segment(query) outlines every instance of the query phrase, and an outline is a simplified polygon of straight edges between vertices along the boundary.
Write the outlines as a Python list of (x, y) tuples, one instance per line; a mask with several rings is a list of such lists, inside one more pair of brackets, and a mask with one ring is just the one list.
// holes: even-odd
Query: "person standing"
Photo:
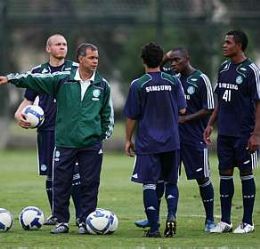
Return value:
[[(46, 175), (46, 182), (45, 186), (49, 204), (52, 210), (52, 163), (54, 147), (55, 135), (54, 135), (56, 111), (56, 99), (44, 93), (39, 94), (35, 91), (30, 89), (26, 89), (23, 100), (16, 111), (15, 116), (19, 126), (26, 129), (31, 125), (27, 122), (22, 112), (22, 111), (26, 106), (31, 105), (36, 101), (40, 107), (44, 110), (45, 116), (44, 124), (37, 128), (37, 142), (38, 164), (38, 169), (39, 175)], [(30, 72), (35, 73), (48, 74), (63, 71), (69, 71), (78, 67), (78, 63), (69, 60), (65, 60), (67, 53), (67, 42), (64, 36), (59, 34), (54, 34), (47, 39), (46, 46), (46, 51), (49, 56), (49, 61), (33, 68)], [(78, 223), (80, 212), (80, 177), (78, 171), (78, 166), (76, 163), (75, 167), (72, 186), (72, 197), (75, 207), (76, 223)], [(56, 225), (56, 218), (52, 215), (47, 218), (44, 224), (47, 225)]]
[[(234, 167), (238, 167), (242, 186), (243, 212), (243, 217), (241, 222), (233, 232), (238, 234), (254, 232), (253, 211), (256, 191), (253, 170), (256, 166), (257, 162), (257, 156), (254, 138), (256, 138), (254, 132), (256, 128), (255, 123), (255, 109), (256, 103), (259, 107), (260, 91), (260, 69), (244, 54), (248, 44), (248, 37), (243, 31), (233, 30), (226, 33), (223, 48), (223, 55), (228, 58), (220, 67), (218, 73), (218, 79), (215, 91), (217, 96), (218, 102), (210, 118), (207, 126), (204, 132), (204, 139), (207, 144), (211, 143), (210, 136), (212, 132), (214, 123), (218, 123), (217, 151), (219, 163), (220, 187), (221, 217), (221, 221), (209, 232), (216, 233), (222, 233), (231, 232), (233, 227), (231, 220), (231, 215), (232, 199), (234, 192), (234, 188), (233, 177)], [(248, 146), (250, 143), (250, 150)]]
[[(129, 91), (127, 99), (125, 104), (124, 113), (126, 117), (126, 134), (125, 151), (128, 156), (133, 156), (136, 152), (135, 166), (132, 177), (132, 181), (143, 184), (143, 198), (145, 211), (150, 227), (145, 237), (160, 237), (159, 226), (159, 212), (158, 197), (156, 191), (156, 185), (160, 179), (166, 182), (166, 195), (172, 197), (167, 199), (168, 213), (164, 236), (171, 237), (175, 228), (175, 223), (178, 198), (178, 189), (177, 185), (179, 156), (179, 147), (178, 115), (185, 112), (186, 103), (182, 87), (178, 79), (170, 75), (160, 71), (160, 66), (163, 56), (163, 51), (161, 47), (154, 43), (148, 43), (142, 48), (141, 55), (145, 70), (145, 74), (132, 82)], [(136, 135), (135, 146), (132, 140), (136, 126), (138, 126)]]
[(211, 84), (208, 77), (199, 70), (194, 68), (190, 63), (190, 57), (186, 48), (175, 48), (165, 55), (170, 60), (173, 71), (180, 74), (178, 76), (182, 84), (184, 91), (187, 104), (186, 113), (179, 118), (180, 146), (181, 162), (183, 162), (185, 169), (187, 178), (190, 180), (194, 179), (198, 182), (201, 197), (204, 207), (206, 216), (204, 229), (207, 233), (215, 226), (214, 221), (214, 189), (210, 177), (210, 173), (208, 157), (208, 150), (203, 138), (203, 133), (210, 115), (214, 108), (214, 99)]
[[(189, 54), (186, 48), (180, 48), (175, 48), (167, 52), (164, 56), (161, 67), (164, 67), (165, 64), (169, 64), (172, 71), (168, 70), (166, 71), (172, 74), (174, 73), (180, 80), (184, 91), (187, 104), (186, 113), (179, 117), (180, 149), (180, 164), (183, 163), (188, 180), (196, 179), (199, 186), (200, 193), (206, 216), (204, 229), (206, 233), (215, 226), (214, 219), (214, 191), (210, 176), (208, 156), (208, 150), (203, 138), (203, 133), (210, 115), (214, 108), (214, 102), (212, 88), (209, 80), (207, 76), (199, 70), (194, 68), (191, 64)], [(157, 189), (162, 191), (157, 191), (160, 199), (162, 197), (164, 190), (164, 182), (162, 182), (157, 184)], [(150, 226), (146, 219), (134, 222), (139, 227), (145, 227)]]
[(109, 138), (112, 134), (114, 123), (114, 115), (110, 91), (110, 85), (97, 71), (99, 58), (98, 49), (95, 45), (88, 43), (82, 43), (77, 50), (77, 59), (79, 63), (79, 67), (70, 71), (58, 72), (54, 74), (34, 74), (30, 73), (20, 74), (10, 74), (6, 76), (0, 76), (0, 84), (12, 83), (18, 87), (29, 88), (55, 97), (57, 105), (57, 110), (55, 128), (55, 143), (53, 173), (53, 214), (57, 219), (58, 224), (50, 232), (54, 234), (69, 233), (69, 201), (73, 177), (74, 163), (79, 162), (79, 171), (81, 182), (80, 188), (81, 208), (79, 231), (80, 234), (86, 234), (86, 230), (85, 221), (87, 216), (96, 209), (97, 203), (101, 169), (103, 155), (102, 144), (102, 140)]

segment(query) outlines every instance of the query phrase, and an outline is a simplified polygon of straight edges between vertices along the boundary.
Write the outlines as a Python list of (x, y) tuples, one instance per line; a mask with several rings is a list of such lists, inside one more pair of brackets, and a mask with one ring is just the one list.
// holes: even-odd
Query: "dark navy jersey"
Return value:
[(132, 82), (129, 91), (124, 110), (125, 116), (138, 122), (135, 145), (137, 155), (138, 154), (148, 154), (164, 152), (176, 150), (180, 147), (179, 141), (178, 122), (178, 116), (179, 110), (186, 107), (186, 103), (183, 90), (180, 81), (175, 77), (163, 72), (155, 72), (153, 73), (148, 73), (137, 79)]
[[(45, 118), (44, 122), (38, 129), (38, 131), (44, 130), (48, 131), (53, 130), (55, 129), (56, 107), (56, 100), (52, 97), (46, 94), (40, 94), (30, 89), (26, 89), (24, 96), (24, 97), (30, 101), (34, 102), (37, 96), (39, 96), (39, 106), (43, 109), (45, 114)], [(74, 67), (78, 67), (78, 63), (76, 63), (72, 61), (66, 60), (61, 66), (55, 67), (51, 66), (49, 63), (45, 63), (33, 68), (31, 73), (38, 73), (45, 74), (58, 72), (63, 71), (69, 71)]]
[[(187, 104), (186, 113), (187, 115), (195, 113), (203, 109), (208, 110), (214, 110), (214, 102), (213, 93), (210, 81), (208, 77), (200, 71), (196, 70), (191, 74), (187, 76), (179, 74), (179, 78), (182, 84), (184, 91)], [(191, 144), (198, 144), (203, 142), (203, 133), (207, 125), (209, 117), (205, 117), (184, 123), (179, 125), (180, 139), (182, 143)]]
[(253, 130), (255, 122), (255, 101), (260, 99), (260, 73), (259, 68), (249, 59), (247, 59), (239, 64), (235, 64), (228, 60), (221, 65), (218, 75), (218, 80), (215, 91), (218, 97), (218, 134), (222, 135), (238, 137), (244, 136), (248, 136)]

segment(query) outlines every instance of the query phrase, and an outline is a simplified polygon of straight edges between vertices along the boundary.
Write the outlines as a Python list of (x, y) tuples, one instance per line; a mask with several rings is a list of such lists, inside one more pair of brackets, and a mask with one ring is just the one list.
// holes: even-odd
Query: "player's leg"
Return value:
[(150, 154), (148, 155), (137, 155), (135, 160), (134, 171), (132, 177), (132, 181), (143, 184), (143, 202), (146, 214), (150, 227), (146, 235), (148, 237), (160, 237), (159, 226), (159, 218), (158, 197), (156, 191), (156, 184), (158, 181), (160, 176), (161, 170), (159, 156), (154, 154)]
[(242, 186), (243, 208), (243, 216), (241, 224), (234, 230), (234, 233), (246, 233), (253, 232), (254, 230), (253, 218), (252, 218), (255, 199), (256, 188), (254, 179), (253, 170), (257, 165), (257, 152), (253, 153), (251, 153), (247, 150), (246, 149), (246, 145), (247, 139), (245, 139), (244, 143), (240, 146), (238, 146), (242, 148), (238, 150), (239, 165), (240, 177)]
[(205, 225), (204, 230), (207, 232), (215, 226), (213, 213), (214, 211), (214, 191), (212, 183), (210, 177), (210, 173), (208, 157), (208, 150), (205, 144), (194, 145), (186, 144), (181, 143), (181, 158), (184, 165), (185, 170), (188, 181), (189, 180), (197, 179), (196, 180), (198, 184), (201, 198), (204, 208), (206, 216), (205, 221)]
[[(143, 204), (144, 202), (145, 211), (150, 227), (149, 234), (153, 235), (158, 233), (159, 229), (159, 225), (158, 223), (159, 217), (158, 198), (156, 192), (156, 184), (144, 184), (143, 187)], [(149, 235), (150, 236), (146, 235), (149, 237), (153, 237)]]
[(180, 151), (179, 150), (177, 151), (173, 151), (165, 153), (161, 153), (161, 157), (162, 173), (161, 177), (164, 179), (165, 183), (165, 197), (167, 204), (167, 211), (168, 211), (165, 230), (164, 232), (164, 236), (167, 237), (172, 237), (175, 233), (176, 235), (176, 218), (177, 208), (179, 196), (178, 186), (177, 185), (179, 168), (180, 156)]
[(84, 149), (80, 149), (77, 154), (77, 158), (79, 165), (79, 171), (81, 183), (80, 198), (81, 196), (81, 208), (79, 228), (79, 233), (82, 234), (87, 233), (85, 226), (85, 222), (88, 215), (96, 209), (97, 205), (98, 195), (98, 191), (100, 183), (100, 177), (103, 155), (102, 144), (98, 144)]
[(220, 191), (221, 213), (221, 221), (217, 224), (215, 228), (211, 229), (210, 232), (215, 233), (223, 233), (232, 231), (231, 214), (232, 200), (234, 193), (233, 171), (233, 167), (236, 163), (234, 150), (235, 138), (223, 136), (218, 136), (217, 145), (217, 150), (219, 162), (220, 186)]
[[(163, 180), (159, 180), (157, 184), (156, 185), (156, 191), (158, 199), (158, 209), (160, 210), (161, 199), (163, 196), (165, 188), (165, 184)], [(150, 226), (150, 225), (147, 219), (140, 219), (142, 220), (138, 220), (133, 223), (138, 227), (143, 228), (151, 227)]]
[(69, 148), (56, 147), (54, 151), (53, 179), (53, 214), (57, 219), (58, 225), (57, 223), (56, 227), (50, 232), (55, 234), (68, 232), (68, 224), (70, 216), (69, 211), (69, 203), (71, 192), (73, 173), (74, 166), (76, 161), (76, 157), (77, 149)]
[(78, 162), (76, 162), (73, 175), (72, 189), (72, 193), (71, 194), (75, 209), (76, 220), (76, 224), (78, 227), (79, 223), (81, 210), (81, 206), (80, 199), (81, 201), (80, 192), (80, 181), (79, 166)]
[(214, 217), (214, 191), (212, 183), (210, 179), (211, 178), (206, 177), (204, 178), (197, 179), (197, 182), (199, 186), (200, 194), (204, 208), (206, 216), (205, 221), (205, 226), (204, 231), (206, 232), (210, 232), (210, 231), (214, 226), (215, 228)]
[[(38, 131), (37, 136), (37, 140), (38, 160), (39, 166), (38, 171), (40, 175), (46, 175), (46, 179), (45, 186), (46, 191), (51, 211), (52, 209), (52, 164), (53, 160), (54, 140), (54, 131)], [(56, 223), (56, 218), (51, 214), (47, 219), (44, 224), (45, 225), (55, 225)]]

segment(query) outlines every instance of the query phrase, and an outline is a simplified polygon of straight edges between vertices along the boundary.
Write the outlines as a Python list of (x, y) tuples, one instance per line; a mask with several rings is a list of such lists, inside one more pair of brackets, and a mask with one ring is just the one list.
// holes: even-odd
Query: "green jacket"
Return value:
[(9, 82), (18, 87), (32, 89), (40, 93), (46, 93), (56, 98), (57, 104), (57, 109), (55, 133), (55, 146), (73, 148), (81, 148), (86, 147), (106, 139), (111, 136), (114, 124), (114, 115), (110, 91), (110, 86), (106, 80), (96, 71), (94, 82), (93, 80), (87, 90), (82, 101), (81, 100), (81, 88), (79, 80), (75, 80), (75, 76), (77, 69), (66, 72), (59, 72), (52, 74), (33, 74), (29, 73), (21, 74), (9, 74), (7, 77)]

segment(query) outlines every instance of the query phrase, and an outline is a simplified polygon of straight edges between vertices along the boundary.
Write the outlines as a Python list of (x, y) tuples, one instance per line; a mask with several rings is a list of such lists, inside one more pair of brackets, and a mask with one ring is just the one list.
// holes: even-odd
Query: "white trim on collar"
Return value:
[[(81, 78), (79, 72), (79, 68), (78, 68), (74, 77), (74, 79), (80, 81), (80, 82), (84, 82)], [(90, 79), (84, 81), (88, 81), (93, 82), (94, 81), (96, 72), (94, 72), (91, 77)]]

